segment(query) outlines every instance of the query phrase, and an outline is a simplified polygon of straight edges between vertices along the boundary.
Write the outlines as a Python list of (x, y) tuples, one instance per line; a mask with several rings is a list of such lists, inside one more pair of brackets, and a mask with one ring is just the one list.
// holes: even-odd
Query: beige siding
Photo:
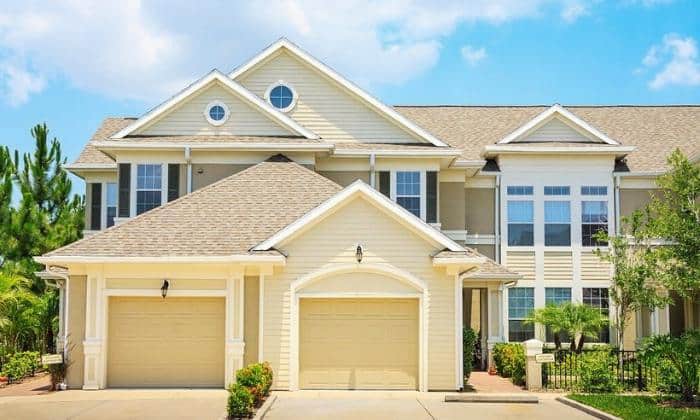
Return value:
[(346, 186), (359, 179), (360, 179), (369, 185), (369, 171), (317, 171), (322, 175), (328, 178), (342, 186)]
[(544, 252), (544, 281), (561, 280), (572, 280), (573, 276), (573, 271), (572, 256), (571, 252), (565, 251), (567, 252)]
[(259, 309), (259, 277), (245, 277), (244, 292), (245, 293), (244, 338), (245, 345), (244, 352), (244, 365), (258, 362)]
[(251, 165), (217, 164), (192, 164), (192, 187), (193, 191), (208, 185), (245, 169)]
[[(267, 135), (298, 135), (283, 127), (266, 116), (259, 110), (252, 107), (217, 82), (212, 82), (212, 84), (192, 97), (185, 100), (175, 108), (147, 126), (139, 130), (136, 134), (145, 135)], [(204, 114), (206, 106), (213, 101), (220, 101), (225, 103), (229, 109), (229, 119), (220, 126), (214, 126), (208, 123)]]
[(506, 255), (506, 265), (509, 270), (514, 271), (522, 275), (524, 280), (535, 280), (535, 253), (531, 251), (508, 251)]
[(643, 209), (651, 200), (652, 195), (659, 195), (661, 191), (657, 190), (629, 189), (620, 189), (620, 216), (629, 216), (636, 210)]
[(611, 268), (609, 263), (600, 260), (600, 258), (595, 255), (590, 251), (584, 250), (581, 254), (581, 277), (583, 281), (590, 280), (609, 280), (611, 277)]
[(560, 120), (555, 118), (519, 141), (534, 142), (590, 142), (593, 140), (585, 136), (581, 133)]
[(465, 214), (465, 191), (463, 182), (439, 182), (439, 203), (441, 228), (444, 230), (465, 230), (466, 215)]
[(466, 210), (466, 229), (469, 234), (494, 234), (495, 216), (494, 189), (488, 188), (465, 188)]
[(454, 321), (454, 279), (433, 267), (429, 255), (437, 250), (436, 246), (428, 243), (359, 197), (290, 242), (281, 246), (289, 255), (284, 271), (270, 278), (266, 278), (264, 283), (265, 303), (263, 311), (264, 333), (263, 346), (265, 359), (271, 362), (276, 372), (275, 389), (287, 389), (289, 382), (289, 354), (290, 286), (291, 282), (330, 263), (355, 263), (355, 244), (362, 243), (366, 251), (363, 263), (388, 263), (401, 268), (424, 280), (429, 285), (429, 340), (428, 361), (429, 369), (428, 388), (433, 389), (454, 389), (455, 350)]
[[(226, 288), (226, 281), (223, 279), (173, 279), (168, 279), (170, 290), (222, 290)], [(108, 278), (106, 281), (106, 287), (110, 289), (160, 289), (163, 282), (163, 278), (144, 279), (146, 278)]]
[(68, 294), (68, 341), (66, 347), (68, 352), (67, 359), (69, 365), (66, 378), (66, 382), (69, 388), (76, 389), (82, 388), (84, 375), (84, 364), (83, 341), (85, 337), (85, 328), (86, 276), (71, 276), (69, 281)]
[(333, 142), (369, 142), (414, 143), (418, 140), (361, 102), (334, 83), (286, 53), (280, 53), (249, 73), (243, 75), (239, 82), (262, 98), (272, 83), (282, 80), (292, 85), (298, 95), (298, 101), (294, 109), (288, 113), (291, 117), (326, 140)]

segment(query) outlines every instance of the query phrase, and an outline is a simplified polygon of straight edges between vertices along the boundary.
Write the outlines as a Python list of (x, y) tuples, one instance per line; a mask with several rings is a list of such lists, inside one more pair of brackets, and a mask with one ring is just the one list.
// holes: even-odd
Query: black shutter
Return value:
[(433, 171), (427, 171), (426, 174), (426, 222), (431, 223), (437, 223), (437, 213), (438, 183), (438, 179), (437, 172)]
[(383, 194), (388, 197), (390, 197), (390, 172), (388, 171), (379, 171), (379, 191)]
[(130, 187), (131, 181), (130, 177), (131, 173), (131, 164), (125, 163), (119, 165), (119, 175), (118, 173), (119, 185), (118, 210), (118, 217), (130, 217)]
[(91, 217), (91, 221), (90, 226), (91, 230), (101, 230), (101, 201), (102, 183), (90, 183), (91, 193), (91, 201), (90, 205)]
[(179, 196), (180, 183), (179, 180), (180, 164), (168, 164), (168, 202), (177, 199)]

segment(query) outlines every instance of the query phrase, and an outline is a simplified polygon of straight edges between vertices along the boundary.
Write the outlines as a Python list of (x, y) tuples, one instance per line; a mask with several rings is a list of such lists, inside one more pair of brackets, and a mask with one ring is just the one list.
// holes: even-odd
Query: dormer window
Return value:
[(204, 115), (207, 120), (210, 124), (215, 126), (219, 126), (225, 123), (229, 116), (229, 111), (227, 106), (222, 102), (218, 101), (214, 101), (209, 103), (205, 109)]
[(292, 86), (284, 82), (280, 81), (273, 84), (267, 90), (265, 97), (270, 104), (282, 112), (288, 112), (296, 105), (297, 95)]

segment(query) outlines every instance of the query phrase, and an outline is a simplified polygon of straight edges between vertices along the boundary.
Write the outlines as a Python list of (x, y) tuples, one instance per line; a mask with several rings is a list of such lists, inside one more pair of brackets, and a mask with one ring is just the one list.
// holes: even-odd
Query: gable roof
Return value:
[(236, 79), (259, 65), (282, 49), (286, 50), (296, 58), (309, 65), (348, 91), (392, 122), (418, 137), (436, 146), (445, 147), (447, 144), (399, 113), (391, 107), (386, 105), (320, 61), (316, 59), (298, 46), (285, 38), (281, 38), (244, 64), (233, 70), (229, 75), (232, 79)]
[(267, 251), (293, 236), (304, 228), (310, 226), (323, 219), (329, 212), (359, 196), (362, 197), (400, 222), (405, 225), (424, 238), (431, 240), (443, 246), (450, 251), (465, 252), (464, 248), (450, 239), (442, 233), (417, 217), (361, 180), (357, 180), (313, 209), (252, 249), (256, 251)]
[(293, 133), (311, 139), (318, 139), (319, 136), (307, 129), (260, 98), (236, 82), (219, 71), (215, 69), (172, 97), (151, 110), (128, 126), (113, 135), (114, 138), (122, 138), (134, 133), (138, 129), (143, 127), (174, 108), (181, 102), (195, 93), (203, 89), (211, 83), (215, 81), (220, 83), (229, 89), (250, 105), (257, 109), (274, 121), (287, 128)]

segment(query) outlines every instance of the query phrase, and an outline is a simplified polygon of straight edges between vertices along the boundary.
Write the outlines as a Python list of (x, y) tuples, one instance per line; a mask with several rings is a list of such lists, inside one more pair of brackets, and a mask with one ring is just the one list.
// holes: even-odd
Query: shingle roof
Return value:
[(499, 276), (503, 276), (503, 278), (512, 278), (520, 276), (515, 272), (510, 270), (491, 259), (471, 248), (466, 247), (464, 252), (451, 251), (445, 250), (438, 253), (433, 257), (438, 258), (455, 258), (472, 257), (482, 258), (483, 260), (479, 267), (468, 273), (464, 278), (496, 278)]
[(116, 164), (114, 160), (96, 148), (93, 143), (97, 141), (105, 140), (131, 123), (136, 119), (133, 118), (106, 118), (88, 142), (78, 157), (71, 165), (102, 164)]
[[(627, 165), (631, 171), (640, 172), (662, 171), (666, 169), (666, 158), (675, 148), (679, 148), (685, 153), (690, 155), (700, 152), (700, 106), (565, 106), (565, 108), (613, 139), (627, 146), (636, 146), (636, 150), (627, 156)], [(396, 106), (398, 111), (452, 146), (462, 150), (462, 156), (467, 159), (478, 159), (484, 146), (494, 144), (548, 108), (547, 106)]]
[(226, 256), (248, 254), (250, 248), (266, 239), (341, 190), (340, 186), (328, 179), (294, 162), (281, 162), (265, 161), (121, 224), (46, 254), (46, 256), (133, 257)]

